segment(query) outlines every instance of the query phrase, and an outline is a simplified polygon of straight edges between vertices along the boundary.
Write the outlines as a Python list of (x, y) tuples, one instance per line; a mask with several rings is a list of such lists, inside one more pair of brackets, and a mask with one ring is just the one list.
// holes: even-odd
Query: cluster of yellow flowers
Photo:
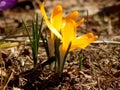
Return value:
[(50, 30), (51, 35), (48, 41), (49, 46), (49, 50), (51, 54), (52, 57), (54, 54), (54, 43), (55, 35), (59, 40), (60, 38), (61, 43), (59, 47), (60, 59), (60, 67), (62, 67), (62, 66), (66, 51), (67, 51), (69, 44), (70, 46), (69, 51), (71, 51), (75, 49), (83, 49), (98, 38), (99, 37), (92, 34), (94, 33), (88, 33), (84, 35), (77, 37), (76, 38), (77, 33), (76, 35), (77, 31), (76, 33), (77, 26), (81, 25), (84, 21), (84, 18), (83, 18), (80, 20), (79, 21), (77, 20), (78, 16), (78, 11), (75, 11), (69, 14), (68, 16), (64, 17), (63, 17), (62, 13), (63, 9), (62, 11), (62, 6), (60, 5), (55, 6), (53, 10), (51, 15), (50, 20), (48, 18), (45, 11), (44, 7), (44, 3), (43, 1), (40, 5), (40, 9), (43, 17), (47, 25)]

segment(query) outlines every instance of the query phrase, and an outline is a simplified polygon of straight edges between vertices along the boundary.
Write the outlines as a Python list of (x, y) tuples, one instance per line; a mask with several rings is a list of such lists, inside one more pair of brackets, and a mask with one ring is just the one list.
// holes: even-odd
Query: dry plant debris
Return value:
[[(53, 71), (49, 69), (49, 66), (45, 66), (45, 68), (41, 71), (40, 69), (31, 71), (31, 68), (33, 68), (32, 53), (27, 36), (23, 28), (22, 28), (14, 35), (6, 39), (5, 42), (22, 42), (26, 42), (18, 46), (0, 50), (0, 88), (3, 88), (7, 90), (120, 90), (120, 25), (120, 13), (118, 9), (119, 9), (120, 4), (119, 0), (113, 0), (115, 1), (108, 0), (101, 2), (98, 0), (69, 0), (68, 4), (68, 0), (64, 0), (64, 5), (62, 0), (46, 0), (46, 9), (48, 12), (48, 16), (53, 7), (57, 4), (61, 4), (66, 11), (67, 11), (65, 15), (70, 12), (74, 10), (80, 10), (81, 15), (85, 16), (85, 23), (82, 27), (78, 27), (78, 32), (80, 35), (87, 32), (91, 31), (99, 36), (99, 39), (84, 50), (77, 50), (73, 52), (70, 52), (68, 58), (67, 56), (67, 61), (65, 64), (65, 68), (61, 78), (60, 79), (56, 73), (55, 75)], [(4, 37), (6, 34), (16, 29), (21, 26), (21, 22), (20, 17), (24, 17), (26, 22), (30, 23), (35, 14), (35, 13), (39, 11), (39, 7), (35, 7), (31, 2), (30, 4), (25, 0), (20, 0), (20, 2), (27, 2), (25, 3), (24, 4), (24, 8), (19, 5), (14, 7), (11, 9), (4, 12), (4, 15), (1, 14), (0, 21), (0, 38)], [(42, 45), (41, 45), (39, 49), (39, 62), (41, 62), (47, 59), (46, 55), (45, 50)], [(81, 58), (79, 57), (82, 57), (82, 68), (80, 71), (79, 63), (81, 62), (79, 62)], [(88, 15), (87, 17), (86, 7), (89, 10)], [(96, 10), (92, 12), (93, 8), (93, 7), (97, 9)], [(111, 8), (112, 6), (112, 10), (111, 12)], [(103, 8), (105, 9), (100, 9)]]

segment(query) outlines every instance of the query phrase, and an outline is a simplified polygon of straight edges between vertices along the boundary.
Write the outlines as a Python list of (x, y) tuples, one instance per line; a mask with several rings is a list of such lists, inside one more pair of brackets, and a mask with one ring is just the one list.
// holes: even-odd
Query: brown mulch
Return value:
[[(62, 5), (64, 10), (63, 9), (64, 15), (65, 15), (70, 12), (75, 10), (79, 10), (80, 14), (80, 19), (83, 15), (85, 18), (85, 23), (81, 26), (78, 29), (78, 36), (80, 33), (80, 35), (88, 32), (92, 32), (99, 36), (98, 42), (99, 41), (103, 41), (103, 43), (93, 43), (83, 50), (76, 50), (72, 52), (69, 53), (65, 66), (64, 72), (63, 72), (61, 77), (58, 76), (58, 74), (51, 70), (50, 70), (48, 65), (46, 65), (41, 71), (41, 68), (33, 69), (32, 53), (31, 49), (29, 45), (22, 45), (15, 47), (14, 47), (7, 49), (0, 50), (0, 59), (1, 57), (0, 66), (0, 88), (7, 88), (4, 90), (120, 90), (120, 43), (113, 43), (114, 42), (120, 42), (120, 14), (119, 10), (120, 4), (119, 0), (105, 0), (107, 1), (98, 0), (46, 0), (46, 5), (45, 5), (47, 12), (48, 10), (48, 15), (50, 15), (50, 13), (53, 8), (56, 4), (60, 4)], [(39, 9), (38, 3), (37, 2), (36, 7), (33, 2), (25, 0), (20, 0), (18, 4), (14, 7), (11, 9), (5, 11), (1, 14), (0, 21), (0, 38), (4, 37), (6, 35), (12, 31), (16, 30), (20, 27), (20, 30), (14, 35), (13, 35), (5, 40), (5, 42), (24, 41), (26, 42), (28, 39), (25, 32), (24, 28), (21, 28), (22, 24), (21, 22), (21, 18), (25, 18), (24, 19), (28, 24), (29, 25), (34, 17), (36, 12), (40, 12)], [(46, 54), (43, 46), (41, 45), (39, 49), (39, 62), (41, 62), (47, 60)], [(82, 69), (80, 66), (80, 60), (82, 60)], [(109, 43), (105, 43), (105, 41), (112, 41), (112, 43), (111, 42)], [(24, 6), (20, 6), (23, 5), (23, 1), (24, 2)], [(88, 11), (88, 16), (87, 13), (87, 9)], [(41, 18), (41, 14), (39, 17)]]

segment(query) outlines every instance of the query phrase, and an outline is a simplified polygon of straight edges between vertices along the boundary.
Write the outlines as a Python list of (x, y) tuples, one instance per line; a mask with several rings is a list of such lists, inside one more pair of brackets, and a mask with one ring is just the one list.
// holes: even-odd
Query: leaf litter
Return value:
[[(77, 8), (77, 9), (81, 9), (83, 10), (79, 12), (86, 18), (84, 25), (78, 28), (78, 34), (89, 32), (91, 31), (99, 36), (98, 42), (98, 43), (93, 43), (85, 49), (83, 50), (75, 50), (74, 52), (70, 52), (68, 58), (67, 56), (67, 61), (65, 64), (65, 68), (61, 78), (51, 70), (50, 70), (48, 65), (46, 65), (44, 69), (41, 71), (40, 69), (34, 70), (31, 69), (33, 68), (32, 53), (29, 44), (19, 46), (6, 49), (0, 50), (0, 59), (1, 57), (0, 66), (0, 72), (1, 88), (6, 88), (6, 90), (114, 90), (119, 90), (120, 88), (120, 44), (118, 43), (110, 43), (112, 42), (110, 41), (115, 42), (115, 41), (120, 42), (120, 32), (119, 28), (120, 12), (116, 10), (119, 9), (120, 4), (118, 0), (112, 1), (107, 0), (103, 2), (101, 2), (98, 0), (89, 0), (91, 1), (85, 0), (87, 1), (81, 0), (73, 0), (75, 1), (70, 0), (68, 4), (66, 0), (64, 5), (61, 3), (64, 1), (58, 0), (54, 1), (50, 0), (46, 0), (46, 8), (48, 12), (49, 15), (51, 10), (51, 9), (58, 3), (62, 4), (65, 9), (65, 10), (69, 12)], [(0, 17), (1, 21), (0, 22), (0, 32), (2, 32), (0, 36), (1, 39), (6, 33), (8, 33), (16, 28), (21, 25), (21, 21), (19, 19), (20, 15), (22, 17), (26, 17), (25, 20), (29, 23), (32, 19), (30, 18), (34, 17), (34, 13), (33, 15), (34, 10), (28, 9), (27, 8), (28, 12), (26, 13), (25, 9), (23, 9), (19, 5), (18, 9), (17, 7), (12, 9), (5, 12), (5, 16)], [(20, 33), (16, 33), (15, 38), (16, 36), (16, 40), (13, 35), (11, 38), (5, 40), (5, 42), (20, 41), (26, 41), (26, 43), (28, 38), (27, 38), (23, 29), (21, 29)], [(42, 62), (47, 59), (45, 51), (42, 45), (41, 45), (39, 49), (39, 62)], [(96, 7), (98, 11), (87, 15), (86, 13), (84, 14), (83, 12), (86, 12), (86, 8), (84, 10), (83, 6), (87, 7), (87, 5)], [(82, 57), (82, 66), (81, 71), (79, 66), (80, 62), (80, 57)], [(4, 18), (5, 17), (7, 21), (5, 23)], [(113, 7), (113, 10), (109, 9), (109, 8)], [(19, 8), (22, 12), (18, 12)], [(17, 16), (13, 17), (13, 15), (14, 14)], [(24, 0), (20, 2), (24, 2), (26, 0)], [(1, 31), (4, 29), (4, 32)], [(106, 7), (103, 6), (106, 5)], [(101, 41), (103, 42), (99, 43)], [(109, 4), (107, 3), (110, 2)], [(101, 5), (100, 7), (98, 6)], [(18, 22), (15, 21), (17, 20)], [(90, 11), (89, 9), (87, 8)]]

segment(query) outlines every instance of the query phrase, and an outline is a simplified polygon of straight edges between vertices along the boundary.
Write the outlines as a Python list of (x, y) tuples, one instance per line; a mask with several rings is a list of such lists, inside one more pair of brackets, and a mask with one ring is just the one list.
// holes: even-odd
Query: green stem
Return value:
[(79, 56), (79, 66), (80, 70), (82, 70), (82, 66), (83, 56)]

